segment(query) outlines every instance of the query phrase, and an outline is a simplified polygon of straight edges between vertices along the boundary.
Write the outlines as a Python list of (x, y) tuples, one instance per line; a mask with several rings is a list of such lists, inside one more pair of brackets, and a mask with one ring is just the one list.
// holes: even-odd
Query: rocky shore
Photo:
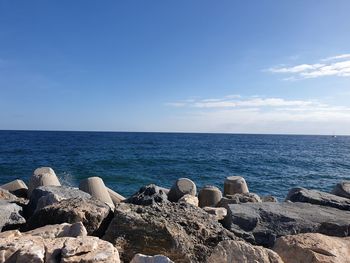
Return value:
[(219, 188), (209, 185), (197, 190), (196, 184), (188, 178), (179, 178), (169, 190), (153, 184), (141, 187), (139, 191), (126, 199), (106, 186), (101, 178), (93, 177), (82, 180), (77, 188), (62, 186), (53, 169), (45, 166), (35, 170), (28, 183), (18, 180), (0, 186), (0, 262), (19, 263), (64, 263), (112, 262), (151, 263), (190, 262), (218, 263), (350, 263), (350, 182), (345, 181), (338, 184), (328, 193), (302, 188), (291, 189), (284, 201), (280, 203), (274, 196), (261, 196), (250, 192), (245, 179), (239, 176), (228, 176), (223, 184), (223, 193)]

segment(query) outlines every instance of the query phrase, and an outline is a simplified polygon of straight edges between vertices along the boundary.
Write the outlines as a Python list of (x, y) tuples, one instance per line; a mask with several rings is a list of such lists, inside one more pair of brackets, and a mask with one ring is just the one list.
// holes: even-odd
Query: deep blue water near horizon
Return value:
[(126, 197), (138, 190), (141, 186), (152, 183), (169, 188), (177, 178), (188, 177), (196, 183), (198, 188), (208, 184), (215, 185), (222, 189), (225, 177), (232, 175), (240, 175), (245, 177), (251, 191), (261, 195), (272, 194), (281, 199), (285, 197), (289, 189), (298, 186), (329, 191), (340, 180), (350, 180), (350, 137), (342, 136), (334, 138), (330, 136), (274, 135), (222, 134), (149, 133), (109, 132), (67, 132), (45, 131), (0, 131), (0, 185), (18, 178), (27, 181), (35, 168), (42, 166), (51, 166), (65, 184), (77, 186), (80, 179), (93, 176), (100, 176), (108, 186)]

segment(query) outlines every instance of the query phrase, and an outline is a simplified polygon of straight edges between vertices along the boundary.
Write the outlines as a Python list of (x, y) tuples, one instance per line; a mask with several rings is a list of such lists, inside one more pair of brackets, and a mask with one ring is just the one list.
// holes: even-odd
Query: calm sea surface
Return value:
[(195, 181), (199, 188), (207, 184), (211, 184), (222, 188), (225, 177), (231, 175), (241, 175), (245, 177), (251, 191), (262, 195), (271, 194), (283, 199), (291, 187), (300, 186), (330, 191), (337, 182), (345, 179), (350, 180), (350, 137), (312, 136), (256, 135), (198, 134), (154, 133), (70, 132), (6, 131), (0, 131), (0, 184), (19, 178), (26, 181), (38, 166), (51, 166), (65, 184), (77, 186), (80, 179), (93, 176), (102, 177), (106, 184), (118, 192), (127, 196), (138, 190), (142, 185), (153, 183), (169, 188), (178, 177), (187, 177)]

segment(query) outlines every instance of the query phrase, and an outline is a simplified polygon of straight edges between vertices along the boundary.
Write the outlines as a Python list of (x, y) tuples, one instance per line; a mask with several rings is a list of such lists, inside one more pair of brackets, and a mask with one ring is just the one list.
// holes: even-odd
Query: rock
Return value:
[(114, 191), (107, 187), (106, 188), (107, 190), (114, 205), (115, 205), (125, 200), (126, 198)]
[(350, 198), (350, 181), (344, 181), (337, 184), (332, 191), (332, 194), (342, 197), (346, 198)]
[(141, 254), (136, 254), (133, 258), (130, 263), (174, 263), (174, 261), (172, 261), (167, 257), (162, 255), (148, 256)]
[(198, 206), (199, 202), (199, 201), (197, 197), (192, 195), (187, 194), (183, 196), (177, 201), (180, 203), (185, 203), (190, 204), (196, 206)]
[(18, 180), (18, 179), (5, 184), (0, 186), (0, 188), (7, 190), (11, 193), (17, 196), (17, 197), (26, 198), (28, 197), (28, 188), (26, 184), (21, 180)]
[(47, 225), (43, 227), (37, 228), (33, 230), (27, 232), (21, 233), (24, 234), (34, 236), (40, 236), (46, 239), (48, 238), (69, 237), (87, 236), (87, 231), (83, 224), (80, 222), (72, 224), (65, 223), (53, 225)]
[(220, 241), (228, 239), (237, 239), (234, 235), (222, 227), (222, 225), (215, 220), (208, 214), (200, 208), (191, 205), (180, 203), (172, 203), (158, 203), (152, 206), (139, 206), (125, 203), (121, 203), (116, 206), (114, 218), (110, 224), (103, 239), (113, 243), (117, 248), (121, 255), (121, 259), (125, 262), (130, 262), (134, 255), (138, 253), (149, 255), (153, 255), (160, 254), (168, 257), (175, 262), (205, 262), (205, 260), (212, 250)]
[(349, 235), (350, 219), (350, 212), (328, 207), (308, 204), (306, 203), (294, 203), (290, 202), (276, 203), (267, 202), (265, 203), (255, 203), (235, 204), (227, 206), (228, 214), (222, 222), (224, 226), (232, 231), (238, 236), (243, 238), (252, 244), (261, 245), (268, 247), (272, 247), (276, 239), (281, 236), (308, 232), (317, 233), (322, 233), (327, 235), (344, 237)]
[(209, 214), (214, 215), (215, 219), (219, 221), (224, 219), (226, 217), (227, 213), (227, 209), (223, 207), (203, 207), (203, 210), (207, 212)]
[(19, 227), (26, 223), (26, 221), (22, 215), (22, 207), (14, 203), (10, 203), (6, 201), (2, 200), (0, 200), (0, 231), (2, 231), (14, 229)]
[(27, 204), (28, 201), (22, 198), (20, 198), (15, 195), (11, 193), (7, 190), (3, 189), (0, 188), (0, 200), (3, 200), (11, 203), (15, 203), (20, 205), (24, 205)]
[(138, 205), (151, 205), (157, 203), (168, 202), (168, 198), (164, 191), (162, 190), (157, 186), (153, 184), (149, 184), (151, 185), (144, 186), (140, 188), (140, 190), (124, 201), (127, 203), (130, 203)]
[(350, 211), (350, 199), (319, 191), (315, 190), (310, 190), (303, 188), (294, 188), (289, 191), (289, 192), (286, 199), (287, 200), (294, 202), (302, 202), (332, 207), (344, 210), (346, 210)]
[(240, 176), (230, 176), (228, 177), (227, 177), (224, 183), (224, 196), (229, 195), (240, 194), (244, 194), (249, 192), (247, 184), (244, 178)]
[(42, 186), (33, 190), (28, 205), (25, 210), (27, 216), (30, 217), (35, 211), (40, 209), (46, 206), (53, 204), (62, 200), (73, 198), (77, 198), (88, 199), (92, 197), (88, 194), (76, 188), (71, 187), (59, 186)]
[(108, 204), (113, 210), (115, 205), (114, 204), (103, 181), (101, 178), (97, 177), (90, 177), (80, 182), (79, 189), (89, 194), (99, 200), (107, 204)]
[(89, 235), (102, 236), (110, 221), (113, 216), (110, 207), (97, 199), (92, 198), (88, 199), (78, 198), (73, 198), (69, 199), (66, 199), (36, 211), (33, 216), (29, 218), (26, 229), (30, 230), (47, 225), (66, 223), (74, 224), (72, 223), (82, 222), (86, 229)]
[(48, 239), (44, 239), (39, 236), (24, 235), (22, 236), (15, 236), (4, 238), (0, 238), (0, 262), (7, 262), (26, 263), (30, 262), (37, 263), (53, 263), (57, 262), (64, 263), (91, 263), (95, 262), (114, 263), (120, 263), (118, 251), (109, 243), (94, 237), (87, 236), (74, 238), (68, 237)]
[(31, 194), (34, 189), (40, 186), (61, 186), (61, 185), (53, 169), (49, 167), (40, 167), (35, 170), (29, 181), (28, 188), (28, 196), (29, 198)]
[(170, 189), (162, 187), (159, 187), (160, 189), (168, 195), (168, 194), (170, 190)]
[(214, 207), (218, 204), (222, 197), (222, 193), (221, 192), (217, 187), (213, 186), (204, 186), (199, 192), (198, 196), (199, 202), (199, 206), (202, 207), (209, 206)]
[(196, 186), (194, 182), (187, 178), (181, 178), (177, 180), (171, 188), (168, 194), (168, 200), (170, 200), (172, 202), (177, 202), (180, 198), (186, 194), (192, 195), (195, 196), (196, 194)]
[(240, 194), (228, 195), (225, 197), (223, 197), (217, 205), (217, 207), (224, 207), (229, 204), (251, 203), (257, 203), (262, 202), (260, 198), (257, 194), (253, 193), (246, 193), (244, 194)]
[(269, 195), (261, 197), (261, 201), (264, 202), (278, 202), (278, 199), (275, 197), (271, 195)]
[(301, 263), (299, 262), (308, 263), (350, 263), (350, 237), (345, 238), (333, 237), (315, 233), (307, 233), (305, 234), (301, 234), (290, 236), (286, 236), (278, 238), (274, 247), (273, 250), (278, 253), (285, 263)]
[[(278, 254), (271, 250), (263, 247), (258, 246), (254, 246), (245, 242), (241, 241), (226, 240), (219, 243), (207, 261), (207, 263), (255, 263), (284, 263)], [(299, 262), (304, 262), (303, 260)]]

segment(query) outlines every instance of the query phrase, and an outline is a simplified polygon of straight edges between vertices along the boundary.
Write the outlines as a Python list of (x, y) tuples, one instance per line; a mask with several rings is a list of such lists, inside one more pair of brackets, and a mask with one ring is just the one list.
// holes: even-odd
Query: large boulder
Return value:
[(125, 201), (126, 203), (130, 203), (138, 205), (151, 205), (157, 203), (169, 202), (168, 201), (167, 194), (159, 187), (153, 184), (149, 184), (151, 185), (144, 186), (140, 188), (138, 192), (137, 192), (127, 199)]
[(29, 198), (31, 194), (34, 189), (40, 186), (61, 186), (61, 185), (53, 169), (49, 167), (40, 167), (35, 170), (29, 181), (28, 188), (28, 196)]
[(278, 253), (285, 263), (301, 263), (299, 262), (308, 263), (350, 263), (350, 237), (342, 238), (328, 236), (316, 233), (307, 233), (305, 234), (291, 235), (278, 238), (273, 249), (274, 251)]
[(237, 235), (254, 244), (272, 247), (278, 237), (286, 235), (309, 232), (322, 233), (327, 235), (344, 237), (349, 235), (350, 225), (350, 212), (329, 207), (307, 204), (309, 203), (293, 203), (289, 202), (277, 203), (268, 202), (264, 203), (251, 203), (227, 205), (228, 213), (222, 224)]
[(3, 238), (0, 238), (0, 262), (8, 262), (25, 263), (29, 262), (38, 263), (90, 263), (96, 262), (107, 263), (120, 263), (118, 251), (114, 248), (112, 244), (94, 237), (87, 236), (74, 238), (68, 237), (48, 239), (44, 239), (39, 236), (24, 235), (22, 236), (11, 236)]
[(333, 194), (339, 196), (343, 197), (348, 198), (350, 199), (350, 181), (344, 181), (337, 184), (332, 191)]
[[(226, 240), (219, 243), (212, 253), (210, 257), (208, 258), (207, 263), (254, 263), (252, 262), (261, 263), (284, 263), (278, 254), (271, 250), (260, 246), (254, 246), (250, 244), (243, 241)], [(299, 261), (304, 262), (305, 261)]]
[(92, 198), (88, 199), (84, 198), (73, 198), (69, 199), (66, 199), (36, 211), (33, 216), (29, 218), (26, 229), (30, 230), (47, 225), (66, 223), (72, 223), (82, 222), (86, 229), (89, 235), (94, 235), (99, 236), (103, 235), (113, 215), (109, 206), (99, 200)]
[(114, 218), (110, 224), (103, 239), (109, 241), (115, 245), (121, 254), (121, 259), (125, 262), (130, 262), (134, 255), (138, 253), (149, 255), (163, 254), (176, 262), (205, 262), (205, 259), (210, 255), (212, 250), (220, 241), (230, 239), (236, 239), (234, 235), (225, 229), (214, 219), (200, 208), (191, 205), (180, 203), (163, 203), (151, 206), (140, 206), (124, 203), (122, 203), (116, 206)]
[(11, 193), (17, 196), (17, 197), (26, 198), (28, 197), (28, 188), (26, 184), (21, 180), (17, 179), (18, 180), (15, 180), (0, 186), (0, 188), (7, 190)]
[(331, 194), (328, 193), (315, 190), (310, 190), (303, 188), (294, 188), (289, 191), (289, 192), (286, 198), (286, 200), (294, 202), (302, 202), (332, 207), (344, 210), (346, 210), (350, 211), (350, 199), (341, 197)]
[(84, 192), (76, 188), (71, 187), (55, 186), (42, 186), (33, 190), (28, 205), (25, 210), (27, 217), (31, 216), (36, 210), (39, 210), (44, 207), (66, 199), (74, 198), (78, 198), (87, 199), (91, 198), (90, 194)]
[(12, 203), (2, 200), (0, 200), (0, 231), (15, 229), (24, 225), (26, 222), (25, 218), (22, 215), (22, 207), (14, 203)]
[(180, 178), (174, 183), (170, 190), (168, 194), (168, 199), (172, 202), (176, 202), (183, 196), (187, 194), (195, 196), (197, 191), (196, 184), (191, 180), (187, 178)]

